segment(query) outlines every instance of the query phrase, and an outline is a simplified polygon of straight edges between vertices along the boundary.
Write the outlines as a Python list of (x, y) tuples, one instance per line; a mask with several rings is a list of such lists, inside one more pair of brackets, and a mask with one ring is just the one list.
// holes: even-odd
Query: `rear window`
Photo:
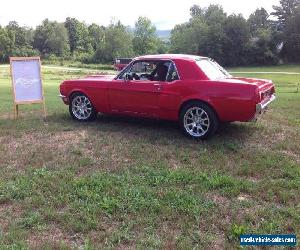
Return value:
[(230, 77), (232, 76), (223, 68), (217, 63), (214, 61), (208, 58), (203, 58), (205, 59), (197, 59), (196, 62), (199, 67), (206, 75), (210, 80), (218, 80)]

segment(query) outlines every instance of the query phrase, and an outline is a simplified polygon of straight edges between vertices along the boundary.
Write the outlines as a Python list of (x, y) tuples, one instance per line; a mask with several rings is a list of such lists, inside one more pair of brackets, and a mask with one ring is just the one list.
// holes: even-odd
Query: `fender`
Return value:
[(199, 101), (205, 103), (213, 109), (219, 119), (219, 114), (213, 102), (210, 97), (204, 95), (200, 95), (199, 93), (197, 94), (191, 95), (183, 98), (180, 104), (178, 111), (178, 117), (180, 114), (180, 112), (183, 106), (187, 103), (191, 101)]

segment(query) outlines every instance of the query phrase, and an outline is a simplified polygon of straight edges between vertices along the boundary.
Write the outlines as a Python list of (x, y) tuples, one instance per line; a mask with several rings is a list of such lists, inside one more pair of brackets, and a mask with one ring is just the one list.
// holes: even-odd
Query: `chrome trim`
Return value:
[(61, 98), (65, 98), (67, 97), (61, 94), (57, 96)]
[(89, 119), (92, 114), (93, 110), (93, 109), (92, 105), (90, 101), (86, 96), (82, 95), (76, 95), (72, 101), (71, 105), (71, 109), (74, 116), (79, 120), (85, 120)]
[(165, 81), (166, 81), (167, 83), (168, 79), (170, 72), (171, 67), (173, 63), (174, 62), (170, 62), (168, 69), (168, 71), (166, 75)]
[(206, 111), (199, 107), (191, 107), (191, 108), (187, 110), (184, 116), (184, 127), (187, 133), (194, 137), (200, 137), (205, 135), (208, 131), (211, 123), (208, 115)]
[(266, 109), (268, 105), (276, 99), (276, 96), (273, 94), (268, 101), (256, 104), (256, 114), (260, 114)]
[(181, 80), (181, 78), (177, 69), (177, 67), (174, 61), (173, 60), (169, 60), (174, 64), (175, 68), (176, 71), (178, 76), (178, 80)]

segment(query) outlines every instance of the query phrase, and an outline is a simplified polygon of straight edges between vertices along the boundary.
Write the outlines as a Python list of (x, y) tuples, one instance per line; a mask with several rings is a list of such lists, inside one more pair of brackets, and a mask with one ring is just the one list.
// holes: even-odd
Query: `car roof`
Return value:
[(137, 57), (133, 60), (156, 60), (154, 59), (161, 60), (161, 59), (168, 60), (172, 60), (181, 59), (190, 61), (194, 61), (194, 60), (203, 58), (203, 59), (208, 57), (206, 57), (193, 55), (179, 54), (159, 54), (155, 55), (146, 55), (138, 57)]

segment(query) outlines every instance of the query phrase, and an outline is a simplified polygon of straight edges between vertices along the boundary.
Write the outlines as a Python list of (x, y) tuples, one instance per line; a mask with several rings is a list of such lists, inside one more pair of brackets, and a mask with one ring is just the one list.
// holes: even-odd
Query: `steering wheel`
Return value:
[(135, 80), (140, 80), (140, 76), (136, 73), (134, 73), (136, 72), (132, 73), (132, 78)]
[(140, 75), (140, 78), (146, 78), (147, 80), (151, 80), (151, 74), (145, 73), (144, 73)]

